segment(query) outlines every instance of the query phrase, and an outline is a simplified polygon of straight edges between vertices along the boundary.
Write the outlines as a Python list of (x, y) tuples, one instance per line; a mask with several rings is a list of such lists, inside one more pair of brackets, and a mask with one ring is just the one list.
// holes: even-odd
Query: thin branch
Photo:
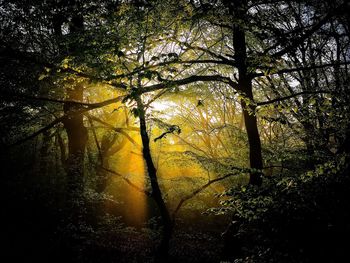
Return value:
[(140, 192), (146, 195), (147, 196), (151, 197), (152, 196), (151, 192), (150, 192), (146, 190), (141, 188), (132, 182), (127, 178), (117, 172), (107, 168), (103, 167), (100, 168), (105, 171), (110, 173), (119, 177), (124, 181), (130, 186), (139, 192)]
[(139, 128), (135, 127), (131, 127), (121, 128), (115, 127), (112, 125), (106, 122), (105, 122), (98, 118), (89, 114), (86, 114), (90, 119), (95, 121), (104, 125), (110, 129), (125, 136), (130, 142), (136, 146), (141, 147), (134, 139), (125, 132), (125, 130), (128, 131), (134, 131), (138, 132), (139, 130)]
[(215, 57), (221, 60), (222, 64), (226, 64), (228, 65), (235, 66), (236, 64), (234, 61), (229, 59), (210, 50), (202, 47), (197, 46), (193, 46), (185, 42), (179, 42), (179, 44), (183, 44), (185, 46), (190, 49), (196, 49), (201, 51), (207, 53), (213, 57)]
[(232, 26), (227, 24), (218, 23), (211, 21), (209, 21), (209, 23), (215, 26), (227, 29), (232, 30)]
[(175, 217), (178, 212), (184, 203), (190, 199), (196, 196), (196, 195), (204, 190), (214, 183), (220, 181), (221, 181), (229, 177), (240, 174), (242, 172), (246, 172), (246, 169), (242, 168), (234, 167), (231, 168), (237, 170), (239, 170), (235, 173), (230, 173), (218, 178), (210, 180), (205, 184), (200, 187), (191, 193), (181, 199), (178, 204), (172, 215), (173, 219), (173, 221)]
[(52, 128), (56, 125), (64, 121), (66, 118), (77, 115), (82, 114), (91, 110), (106, 106), (120, 101), (126, 96), (119, 96), (119, 97), (111, 99), (102, 102), (87, 104), (89, 105), (85, 105), (85, 107), (80, 109), (71, 111), (64, 115), (56, 119), (44, 127), (35, 132), (30, 135), (15, 142), (7, 146), (8, 147), (19, 145), (29, 140), (34, 138), (40, 134)]
[(266, 73), (262, 73), (264, 72), (252, 74), (253, 77), (269, 76), (278, 74), (289, 73), (299, 71), (308, 70), (319, 69), (328, 67), (345, 65), (349, 65), (350, 63), (349, 61), (344, 61), (346, 62), (332, 63), (325, 64), (319, 65), (315, 65), (307, 67), (301, 67), (286, 69), (282, 69), (277, 71), (273, 71), (273, 68), (267, 69), (268, 72)]
[(113, 130), (117, 131), (118, 132), (122, 130), (133, 131), (139, 132), (139, 128), (137, 127), (124, 127), (126, 128), (119, 127), (115, 127), (112, 125), (94, 116), (90, 114), (84, 114), (86, 115), (93, 120), (102, 124)]
[(276, 52), (277, 53), (272, 54), (272, 57), (276, 58), (280, 57), (289, 52), (292, 51), (305, 41), (305, 40), (311, 36), (332, 18), (337, 12), (341, 12), (346, 9), (347, 1), (344, 1), (343, 3), (336, 8), (332, 10), (326, 15), (322, 18), (308, 30), (307, 30), (298, 38), (292, 40), (291, 43), (281, 50)]
[(35, 132), (30, 135), (15, 142), (9, 145), (5, 146), (6, 147), (11, 147), (22, 144), (23, 143), (29, 140), (34, 138), (44, 132), (49, 130), (55, 126), (56, 125), (64, 121), (67, 117), (67, 114), (56, 119), (49, 124)]
[(95, 127), (93, 123), (92, 118), (88, 116), (88, 118), (90, 125), (92, 129), (93, 136), (95, 141), (96, 146), (98, 150), (100, 160), (101, 164), (102, 166), (103, 164), (103, 155), (101, 149), (100, 143), (99, 143), (95, 129)]
[(159, 136), (154, 139), (154, 143), (155, 142), (162, 139), (163, 138), (168, 134), (172, 134), (177, 130), (173, 129), (170, 129), (172, 130), (169, 130), (163, 133)]
[(300, 92), (293, 94), (292, 94), (288, 96), (274, 99), (267, 101), (261, 102), (257, 102), (256, 104), (257, 106), (261, 106), (270, 104), (281, 101), (288, 100), (288, 99), (296, 97), (301, 95), (324, 94), (331, 94), (331, 92), (329, 91), (302, 91), (304, 92)]
[(33, 100), (50, 102), (63, 104), (65, 103), (69, 103), (73, 105), (73, 104), (81, 106), (90, 106), (91, 104), (78, 101), (69, 100), (65, 100), (50, 98), (38, 96), (32, 96), (25, 94), (7, 93), (2, 93), (3, 97), (2, 98), (6, 100), (8, 99), (12, 101), (12, 100), (16, 99), (17, 100)]

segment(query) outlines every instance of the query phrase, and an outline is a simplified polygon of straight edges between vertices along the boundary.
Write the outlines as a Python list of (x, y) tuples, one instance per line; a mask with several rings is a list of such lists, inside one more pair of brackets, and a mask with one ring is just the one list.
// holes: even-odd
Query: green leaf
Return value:
[(49, 76), (46, 74), (41, 74), (38, 78), (39, 82), (40, 81), (46, 78), (47, 77)]
[(315, 98), (311, 98), (309, 102), (309, 105), (312, 106), (316, 104), (316, 99)]

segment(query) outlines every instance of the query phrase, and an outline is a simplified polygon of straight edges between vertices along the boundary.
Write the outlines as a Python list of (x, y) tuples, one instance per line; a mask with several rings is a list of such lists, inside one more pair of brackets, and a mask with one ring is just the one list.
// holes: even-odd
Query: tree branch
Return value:
[(326, 15), (322, 18), (308, 30), (307, 30), (298, 38), (293, 39), (290, 44), (281, 50), (271, 55), (272, 57), (277, 58), (278, 58), (291, 51), (298, 47), (301, 44), (308, 38), (311, 36), (325, 24), (329, 21), (329, 19), (333, 17), (337, 12), (341, 12), (347, 8), (345, 8), (348, 1), (344, 1), (343, 3), (336, 8), (332, 10)]
[(142, 148), (134, 139), (125, 132), (125, 130), (130, 131), (134, 131), (138, 132), (139, 130), (139, 128), (135, 127), (131, 127), (121, 128), (115, 127), (112, 125), (106, 122), (105, 122), (98, 118), (89, 114), (85, 114), (92, 120), (95, 121), (104, 125), (110, 129), (116, 132), (121, 134), (127, 138), (131, 143), (138, 147)]
[(229, 77), (225, 77), (220, 75), (212, 75), (208, 76), (204, 75), (203, 76), (199, 75), (199, 76), (194, 75), (196, 76), (191, 76), (187, 78), (178, 80), (171, 80), (164, 82), (166, 83), (161, 83), (149, 86), (142, 87), (140, 91), (138, 92), (143, 93), (145, 93), (158, 90), (161, 89), (170, 88), (176, 86), (180, 86), (192, 83), (201, 81), (203, 82), (212, 81), (216, 81), (225, 83), (229, 85), (237, 90), (240, 90), (238, 84), (230, 79)]
[(183, 45), (189, 49), (195, 49), (201, 51), (210, 55), (213, 57), (214, 57), (221, 60), (229, 65), (235, 65), (234, 61), (231, 60), (206, 48), (205, 48), (198, 46), (193, 46), (190, 44), (185, 42), (177, 41), (178, 43)]
[(105, 171), (110, 173), (119, 177), (124, 181), (130, 186), (139, 192), (140, 192), (146, 195), (147, 196), (151, 197), (152, 196), (151, 192), (150, 192), (146, 190), (141, 188), (132, 182), (127, 178), (113, 170), (103, 167), (100, 168)]
[(235, 173), (230, 173), (218, 178), (210, 180), (205, 184), (186, 196), (182, 198), (179, 202), (172, 215), (173, 220), (180, 209), (184, 203), (198, 194), (207, 188), (211, 185), (216, 182), (221, 181), (227, 178), (232, 176), (237, 175), (243, 172), (247, 172), (249, 169), (248, 170), (244, 168), (232, 167), (233, 170), (237, 170), (237, 172)]
[(81, 108), (77, 110), (72, 111), (56, 119), (44, 127), (35, 132), (30, 135), (15, 142), (7, 146), (8, 147), (19, 145), (29, 140), (34, 138), (40, 134), (50, 129), (56, 125), (64, 121), (66, 118), (77, 115), (82, 114), (91, 110), (106, 106), (120, 101), (126, 96), (121, 96), (101, 102), (88, 104), (83, 108)]
[(273, 72), (273, 68), (268, 68), (267, 71), (271, 71), (272, 72), (262, 73), (264, 72), (252, 74), (253, 77), (269, 76), (278, 74), (289, 73), (298, 71), (309, 70), (324, 68), (328, 67), (345, 65), (349, 65), (350, 63), (349, 61), (345, 61), (345, 62), (334, 63), (330, 63), (326, 64), (309, 66), (293, 68), (286, 69), (282, 69), (275, 72)]
[(17, 100), (33, 100), (49, 102), (64, 104), (65, 103), (69, 103), (73, 105), (86, 106), (88, 107), (91, 106), (91, 103), (79, 102), (81, 101), (66, 100), (50, 98), (38, 96), (32, 96), (25, 94), (5, 93), (3, 93), (3, 97), (1, 97), (5, 100), (11, 100), (11, 101), (16, 99)]
[(328, 91), (304, 91), (302, 92), (301, 92), (289, 95), (289, 96), (278, 98), (267, 101), (261, 102), (257, 102), (256, 104), (257, 106), (261, 106), (270, 104), (281, 101), (296, 97), (301, 95), (314, 94), (329, 94), (332, 92)]

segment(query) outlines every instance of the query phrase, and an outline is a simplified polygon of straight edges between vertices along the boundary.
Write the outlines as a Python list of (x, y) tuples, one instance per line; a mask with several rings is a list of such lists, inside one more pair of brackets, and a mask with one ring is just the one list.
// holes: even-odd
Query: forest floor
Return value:
[[(133, 262), (153, 262), (154, 258), (155, 245), (157, 241), (153, 240), (149, 235), (141, 232), (126, 232), (113, 239), (107, 246), (105, 242), (103, 242), (103, 247), (96, 244), (89, 248), (88, 249), (85, 258), (86, 262), (114, 262), (122, 263)], [(169, 262), (186, 262), (190, 263), (201, 262), (221, 262), (219, 260), (222, 250), (222, 241), (219, 233), (195, 231), (197, 229), (193, 229), (186, 231), (177, 231), (172, 240), (170, 246), (170, 255)]]
[[(81, 263), (136, 263), (140, 262), (147, 263), (154, 262), (155, 249), (160, 239), (159, 233), (153, 229), (145, 227), (132, 227), (122, 223), (120, 228), (113, 228), (110, 224), (106, 227), (91, 231), (80, 240), (76, 248), (71, 247), (59, 231), (58, 225), (60, 220), (41, 207), (37, 207), (38, 203), (26, 202), (22, 200), (18, 203), (12, 200), (12, 204), (8, 203), (9, 207), (5, 208), (5, 218), (7, 222), (4, 225), (2, 249), (5, 253), (2, 256), (5, 261), (0, 258), (1, 262), (38, 262), (62, 263), (70, 262)], [(181, 221), (177, 224), (170, 245), (170, 254), (169, 263), (197, 263), (220, 262), (223, 245), (221, 235), (228, 223), (222, 218), (213, 219), (208, 224), (208, 216), (202, 215), (200, 220), (190, 220), (185, 223)]]

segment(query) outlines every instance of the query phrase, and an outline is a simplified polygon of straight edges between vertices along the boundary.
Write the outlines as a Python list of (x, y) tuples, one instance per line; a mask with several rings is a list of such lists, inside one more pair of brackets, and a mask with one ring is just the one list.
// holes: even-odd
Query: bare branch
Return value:
[(151, 197), (152, 196), (151, 192), (148, 191), (142, 188), (141, 188), (132, 182), (127, 178), (117, 172), (107, 168), (103, 167), (100, 168), (107, 172), (108, 172), (119, 177), (124, 181), (130, 186), (139, 192), (140, 192), (146, 195), (147, 196)]
[(231, 167), (232, 170), (237, 170), (237, 172), (235, 173), (229, 173), (223, 176), (219, 177), (215, 179), (210, 180), (205, 184), (184, 197), (180, 200), (172, 215), (173, 219), (173, 221), (175, 217), (178, 212), (184, 203), (190, 199), (196, 196), (196, 195), (204, 190), (214, 183), (225, 179), (232, 176), (238, 175), (241, 173), (243, 173), (249, 171), (250, 169), (241, 168), (235, 167)]
[(98, 118), (89, 114), (86, 114), (90, 119), (95, 121), (104, 125), (110, 129), (123, 135), (133, 144), (141, 148), (141, 147), (132, 137), (128, 135), (125, 131), (134, 131), (138, 132), (139, 130), (139, 128), (137, 127), (131, 127), (121, 128), (115, 127), (112, 125), (106, 122), (105, 122)]

